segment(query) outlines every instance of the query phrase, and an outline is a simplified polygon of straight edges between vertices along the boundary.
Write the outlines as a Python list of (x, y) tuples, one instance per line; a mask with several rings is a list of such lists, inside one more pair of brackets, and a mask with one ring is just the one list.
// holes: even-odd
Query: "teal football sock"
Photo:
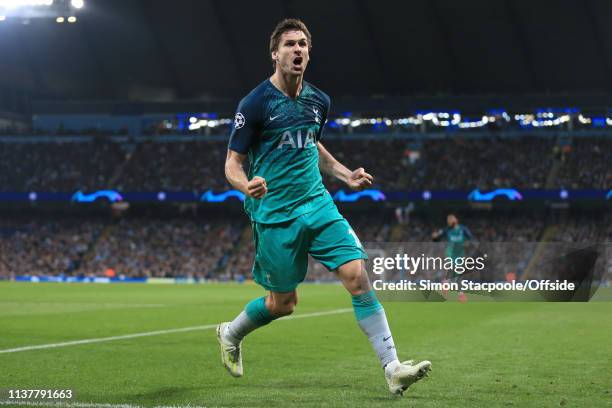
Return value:
[(266, 325), (277, 317), (272, 316), (265, 305), (265, 301), (266, 297), (260, 297), (248, 303), (245, 308), (227, 327), (226, 335), (224, 336), (234, 344), (238, 344), (246, 335), (258, 328)]
[(384, 309), (378, 300), (374, 291), (370, 290), (369, 292), (352, 297), (352, 302), (357, 322), (360, 327), (371, 343), (383, 368), (388, 364), (398, 359), (394, 343), (386, 317)]

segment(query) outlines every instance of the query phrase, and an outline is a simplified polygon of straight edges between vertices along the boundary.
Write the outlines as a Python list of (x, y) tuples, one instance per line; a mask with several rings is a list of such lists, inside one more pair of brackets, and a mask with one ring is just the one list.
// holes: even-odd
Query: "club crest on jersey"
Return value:
[(320, 123), (319, 110), (313, 107), (314, 118), (316, 123)]
[(237, 114), (236, 112), (234, 123), (235, 129), (239, 129), (243, 127), (244, 126), (246, 121), (244, 116), (242, 113), (238, 112)]
[(280, 149), (287, 144), (290, 148), (295, 149), (314, 147), (315, 145), (315, 133), (313, 129), (308, 129), (305, 135), (302, 134), (302, 130), (297, 130), (294, 136), (291, 131), (286, 131), (282, 133), (281, 139), (278, 145), (277, 149)]

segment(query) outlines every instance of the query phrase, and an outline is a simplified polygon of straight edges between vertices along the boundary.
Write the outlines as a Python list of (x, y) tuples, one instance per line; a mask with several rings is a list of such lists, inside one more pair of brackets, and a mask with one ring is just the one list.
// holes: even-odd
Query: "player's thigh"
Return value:
[(345, 264), (351, 261), (356, 260), (367, 259), (367, 255), (364, 250), (361, 243), (352, 228), (344, 217), (341, 216), (333, 203), (310, 215), (310, 222), (309, 226), (312, 238), (310, 244), (309, 252), (315, 259), (323, 264), (328, 270), (333, 271)]
[(275, 224), (265, 224), (253, 223), (253, 230), (256, 254), (253, 269), (253, 274), (255, 281), (269, 291), (280, 293), (293, 292), (297, 285), (303, 281), (306, 274), (308, 261), (307, 257), (308, 243), (301, 221), (297, 219), (283, 223)]

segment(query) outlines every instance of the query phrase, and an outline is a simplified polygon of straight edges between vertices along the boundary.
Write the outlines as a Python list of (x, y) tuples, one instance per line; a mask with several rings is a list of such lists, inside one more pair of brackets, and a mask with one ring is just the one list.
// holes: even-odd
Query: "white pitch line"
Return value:
[[(4, 405), (21, 406), (44, 407), (71, 408), (147, 408), (143, 406), (129, 404), (91, 403), (72, 402), (64, 401), (51, 402), (49, 401), (15, 401), (8, 400), (4, 401), (0, 401), (0, 406)], [(156, 406), (153, 408), (206, 408), (206, 407), (190, 405), (182, 406), (174, 405), (172, 406)]]
[[(13, 353), (25, 351), (63, 347), (77, 345), (96, 343), (144, 337), (168, 334), (201, 330), (206, 330), (215, 328), (217, 324), (194, 326), (182, 328), (162, 330), (117, 336), (78, 340), (56, 343), (36, 345), (0, 350), (0, 354), (9, 353)], [(338, 309), (327, 311), (293, 315), (278, 320), (289, 320), (312, 317), (322, 316), (345, 313), (353, 310), (349, 308)]]

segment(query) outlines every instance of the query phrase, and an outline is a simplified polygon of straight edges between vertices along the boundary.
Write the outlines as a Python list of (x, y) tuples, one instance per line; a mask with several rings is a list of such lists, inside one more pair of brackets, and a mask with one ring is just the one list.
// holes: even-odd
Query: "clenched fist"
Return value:
[(263, 177), (256, 176), (248, 182), (247, 187), (248, 196), (256, 199), (260, 199), (268, 192), (267, 188), (266, 181)]

